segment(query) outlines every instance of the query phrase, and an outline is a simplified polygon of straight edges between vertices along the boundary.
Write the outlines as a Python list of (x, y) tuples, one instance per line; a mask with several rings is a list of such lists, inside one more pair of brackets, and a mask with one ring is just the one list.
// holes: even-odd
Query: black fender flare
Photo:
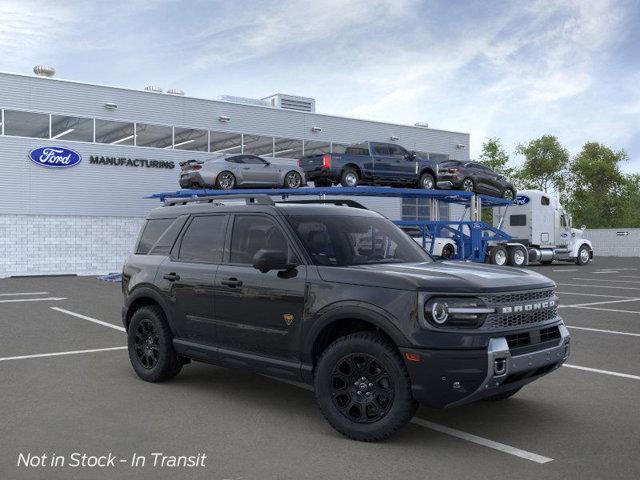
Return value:
[(171, 310), (169, 303), (163, 295), (154, 287), (150, 285), (144, 284), (134, 288), (127, 297), (127, 301), (123, 310), (123, 322), (126, 329), (128, 330), (128, 322), (131, 315), (130, 308), (134, 304), (139, 300), (145, 298), (150, 299), (159, 305), (163, 312), (172, 331), (176, 332), (172, 317), (169, 313)]
[(410, 346), (410, 342), (400, 329), (398, 325), (400, 323), (395, 317), (385, 310), (372, 304), (364, 302), (344, 301), (326, 306), (316, 314), (316, 318), (304, 336), (303, 342), (301, 359), (303, 363), (313, 364), (313, 348), (315, 343), (324, 329), (334, 322), (346, 319), (360, 320), (374, 325), (387, 335), (398, 347)]

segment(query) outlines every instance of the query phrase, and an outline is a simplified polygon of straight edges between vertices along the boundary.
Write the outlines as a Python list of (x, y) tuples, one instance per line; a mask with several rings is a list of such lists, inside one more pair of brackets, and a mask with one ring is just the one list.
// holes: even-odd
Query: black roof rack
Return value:
[(275, 203), (272, 198), (265, 194), (232, 194), (234, 195), (214, 196), (205, 196), (184, 198), (186, 197), (178, 198), (167, 198), (164, 202), (164, 206), (168, 206), (185, 205), (191, 203), (211, 203), (221, 205), (223, 205), (225, 200), (232, 199), (241, 199), (246, 201), (246, 204), (275, 205)]
[(326, 199), (324, 200), (289, 200), (275, 203), (282, 204), (292, 203), (297, 204), (330, 204), (340, 206), (346, 206), (356, 208), (365, 209), (369, 209), (360, 203), (350, 199)]

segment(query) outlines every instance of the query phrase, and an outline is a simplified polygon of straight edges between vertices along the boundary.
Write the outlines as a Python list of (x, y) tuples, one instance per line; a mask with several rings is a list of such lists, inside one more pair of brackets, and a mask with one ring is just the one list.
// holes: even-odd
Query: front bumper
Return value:
[[(461, 405), (521, 387), (560, 367), (569, 356), (570, 334), (562, 322), (558, 326), (560, 337), (551, 347), (547, 342), (543, 349), (517, 354), (517, 349), (511, 350), (505, 337), (490, 338), (488, 348), (481, 350), (423, 350), (411, 348), (400, 348), (411, 379), (414, 398), (422, 404), (437, 408), (448, 408)], [(420, 362), (407, 361), (407, 353), (419, 354)]]

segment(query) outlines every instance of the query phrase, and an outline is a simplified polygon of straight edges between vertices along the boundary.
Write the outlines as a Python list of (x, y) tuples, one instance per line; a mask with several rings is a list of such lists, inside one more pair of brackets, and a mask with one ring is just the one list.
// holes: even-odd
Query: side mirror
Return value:
[(271, 270), (285, 271), (294, 269), (297, 265), (293, 264), (287, 262), (287, 255), (284, 251), (276, 250), (261, 249), (257, 251), (253, 258), (252, 263), (253, 267), (263, 273), (266, 273)]

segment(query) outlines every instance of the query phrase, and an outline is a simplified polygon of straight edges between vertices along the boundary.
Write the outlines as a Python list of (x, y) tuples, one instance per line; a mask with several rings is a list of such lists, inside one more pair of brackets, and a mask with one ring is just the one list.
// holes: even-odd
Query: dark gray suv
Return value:
[(135, 252), (124, 265), (122, 287), (124, 295), (123, 320), (128, 333), (129, 354), (134, 370), (144, 380), (155, 382), (172, 378), (191, 360), (250, 370), (269, 375), (313, 384), (321, 411), (334, 429), (355, 440), (374, 441), (387, 437), (411, 420), (418, 402), (435, 407), (451, 407), (480, 399), (497, 400), (507, 399), (525, 385), (561, 366), (569, 354), (569, 334), (558, 314), (554, 282), (543, 276), (526, 270), (458, 262), (437, 262), (385, 217), (365, 209), (327, 204), (275, 203), (267, 196), (225, 197), (168, 200), (150, 213)]

